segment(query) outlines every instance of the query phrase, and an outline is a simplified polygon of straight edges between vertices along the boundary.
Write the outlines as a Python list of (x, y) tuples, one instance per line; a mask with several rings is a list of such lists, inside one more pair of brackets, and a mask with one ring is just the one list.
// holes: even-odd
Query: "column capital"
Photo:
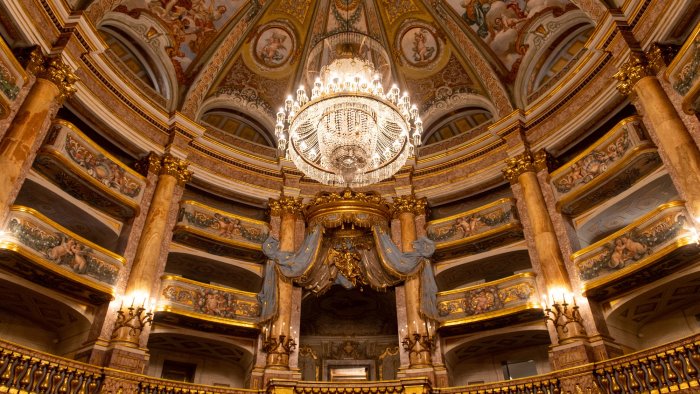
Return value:
[(65, 64), (61, 58), (57, 56), (48, 57), (43, 55), (40, 49), (37, 48), (31, 52), (29, 62), (27, 66), (27, 70), (38, 78), (47, 80), (54, 84), (59, 89), (59, 95), (56, 100), (61, 104), (67, 99), (73, 95), (76, 91), (75, 84), (80, 80), (66, 63)]
[(512, 184), (516, 184), (520, 175), (527, 172), (537, 172), (538, 166), (546, 162), (545, 156), (540, 155), (538, 161), (531, 151), (527, 150), (520, 154), (505, 160), (506, 166), (502, 171), (505, 179), (509, 181)]
[(391, 206), (391, 212), (394, 217), (402, 213), (411, 213), (415, 215), (423, 215), (427, 214), (427, 198), (416, 198), (415, 194), (411, 194), (402, 196), (398, 196), (393, 199)]
[(622, 65), (617, 73), (612, 76), (618, 81), (616, 88), (624, 95), (630, 95), (633, 91), (633, 89), (637, 82), (643, 78), (656, 75), (656, 67), (647, 57), (643, 52), (631, 52), (628, 60)]
[(282, 195), (279, 199), (269, 199), (268, 206), (269, 204), (270, 214), (272, 216), (280, 216), (285, 213), (290, 214), (297, 216), (301, 216), (303, 207), (302, 197), (296, 197), (286, 196)]
[(187, 169), (190, 163), (185, 160), (179, 159), (168, 153), (164, 154), (162, 157), (154, 152), (150, 152), (150, 153), (137, 162), (135, 165), (136, 170), (145, 176), (149, 173), (160, 175), (169, 175), (175, 177), (177, 180), (179, 185), (181, 186), (190, 181), (193, 173)]

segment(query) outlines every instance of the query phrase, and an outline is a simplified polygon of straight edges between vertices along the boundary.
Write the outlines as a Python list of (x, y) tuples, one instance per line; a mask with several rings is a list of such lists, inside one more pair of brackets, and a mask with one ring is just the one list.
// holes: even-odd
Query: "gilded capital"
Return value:
[(537, 168), (535, 162), (535, 158), (529, 150), (521, 154), (505, 160), (506, 166), (502, 171), (505, 178), (507, 180), (512, 184), (518, 183), (518, 177), (525, 172), (536, 172)]
[(618, 72), (612, 77), (618, 80), (617, 88), (622, 94), (627, 95), (631, 94), (636, 83), (643, 78), (656, 75), (656, 71), (654, 67), (643, 53), (639, 52), (632, 52), (628, 61), (623, 64)]
[(45, 57), (38, 48), (31, 52), (27, 70), (38, 78), (47, 80), (54, 84), (59, 89), (59, 94), (57, 98), (58, 103), (62, 103), (76, 92), (75, 84), (80, 80), (74, 73), (68, 65), (64, 63), (60, 57)]
[(153, 151), (148, 154), (135, 163), (134, 168), (135, 166), (136, 171), (143, 175), (143, 176), (147, 176), (149, 173), (157, 175), (160, 173), (161, 167), (161, 157)]
[(282, 196), (277, 200), (273, 199), (269, 199), (269, 207), (271, 216), (280, 216), (283, 214), (291, 214), (299, 217), (302, 213), (303, 204), (301, 196), (297, 198), (289, 196)]
[(411, 195), (398, 196), (394, 198), (391, 207), (392, 216), (396, 217), (398, 215), (402, 213), (412, 213), (415, 215), (425, 215), (427, 212), (427, 198), (418, 198), (413, 194), (409, 194)]
[(163, 157), (161, 162), (160, 175), (169, 175), (175, 177), (181, 186), (190, 181), (192, 176), (192, 172), (186, 168), (190, 165), (186, 160), (179, 159), (175, 157), (170, 154), (166, 153)]
[(551, 171), (554, 167), (555, 161), (552, 155), (545, 150), (541, 149), (534, 154), (534, 164), (535, 170), (539, 172), (539, 171), (544, 170)]

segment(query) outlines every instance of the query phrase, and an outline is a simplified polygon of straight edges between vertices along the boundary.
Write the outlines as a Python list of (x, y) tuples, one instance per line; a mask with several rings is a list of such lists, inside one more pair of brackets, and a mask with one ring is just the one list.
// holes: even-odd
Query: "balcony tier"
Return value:
[(244, 260), (263, 261), (262, 244), (269, 234), (269, 225), (265, 222), (247, 218), (210, 207), (194, 201), (182, 201), (181, 205), (178, 220), (173, 233), (173, 239), (178, 242), (217, 255), (229, 256)]
[(491, 329), (542, 318), (543, 312), (535, 281), (535, 273), (525, 272), (494, 281), (476, 285), (437, 293), (437, 301), (441, 332), (455, 332), (464, 333), (478, 330)]
[(13, 206), (7, 220), (2, 229), (0, 240), (0, 263), (4, 268), (45, 287), (55, 289), (96, 304), (112, 299), (119, 274), (125, 263), (125, 259), (73, 233), (30, 208), (19, 206)]
[(551, 182), (557, 201), (557, 208), (562, 212), (569, 215), (577, 215), (603, 202), (629, 188), (638, 181), (661, 165), (661, 161), (654, 146), (644, 135), (644, 128), (640, 116), (632, 116), (621, 121), (613, 129), (583, 152), (551, 174)]
[(84, 201), (102, 211), (119, 218), (129, 218), (138, 214), (146, 183), (145, 178), (105, 151), (83, 134), (72, 124), (63, 120), (55, 120), (50, 130), (46, 144), (41, 147), (37, 155), (34, 165), (36, 169), (74, 197)]
[(601, 299), (620, 294), (676, 271), (680, 267), (698, 258), (697, 232), (692, 228), (691, 217), (682, 202), (674, 201), (660, 206), (622, 229), (599, 241), (571, 255), (571, 259), (575, 263), (585, 296)]
[(249, 335), (257, 330), (257, 321), (261, 311), (261, 306), (256, 294), (225, 287), (196, 282), (179, 276), (165, 275), (162, 279), (160, 292), (156, 310), (156, 321), (168, 323), (204, 331), (213, 331), (230, 335)]
[(436, 251), (433, 257), (439, 260), (447, 259), (461, 255), (479, 253), (523, 238), (522, 227), (516, 213), (515, 200), (511, 198), (505, 198), (466, 212), (428, 222), (426, 226), (427, 236), (436, 243)]
[(690, 114), (696, 114), (700, 113), (700, 26), (698, 24), (679, 51), (677, 55), (667, 69), (666, 76), (674, 89), (682, 98), (681, 104), (684, 111)]

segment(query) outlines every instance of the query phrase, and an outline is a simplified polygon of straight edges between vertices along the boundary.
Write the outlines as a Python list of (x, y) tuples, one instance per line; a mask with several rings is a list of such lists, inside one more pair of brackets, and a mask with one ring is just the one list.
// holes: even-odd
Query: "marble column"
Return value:
[(46, 134), (50, 125), (51, 120), (60, 106), (76, 91), (74, 84), (79, 80), (70, 68), (58, 57), (44, 57), (38, 49), (31, 53), (31, 57), (27, 70), (36, 76), (36, 80), (25, 98), (12, 122), (0, 142), (0, 210), (0, 224), (4, 219), (17, 195), (36, 154), (36, 150)]
[[(269, 329), (268, 338), (264, 338), (267, 355), (265, 371), (265, 381), (273, 377), (288, 376), (284, 372), (280, 376), (278, 371), (290, 371), (289, 358), (293, 350), (288, 349), (288, 341), (292, 340), (291, 332), (292, 314), (293, 308), (292, 301), (294, 290), (292, 281), (280, 274), (278, 278), (277, 287), (278, 291), (277, 314)], [(279, 217), (280, 226), (279, 237), (281, 252), (295, 252), (297, 219), (302, 215), (302, 199), (288, 196), (283, 196), (278, 200), (270, 200), (269, 204), (271, 217)]]
[(149, 172), (158, 174), (157, 182), (133, 259), (123, 298), (124, 305), (119, 309), (112, 334), (108, 359), (108, 366), (140, 373), (145, 365), (145, 358), (140, 350), (142, 332), (150, 319), (150, 303), (153, 290), (158, 288), (161, 265), (160, 260), (163, 243), (170, 240), (166, 237), (170, 215), (175, 201), (176, 190), (190, 180), (192, 173), (186, 168), (190, 164), (167, 153), (161, 157), (151, 153), (140, 165), (148, 168), (140, 168), (141, 172)]
[[(394, 217), (398, 218), (401, 230), (400, 244), (402, 252), (414, 252), (413, 243), (417, 238), (416, 217), (425, 214), (427, 203), (425, 199), (417, 199), (414, 194), (395, 197), (392, 204), (392, 213)], [(427, 338), (429, 334), (427, 328), (427, 322), (423, 318), (420, 312), (421, 298), (421, 292), (420, 276), (416, 274), (406, 279), (404, 285), (406, 313), (406, 327), (399, 327), (400, 332), (407, 336), (402, 339), (412, 340), (416, 338)], [(432, 346), (425, 347), (419, 340), (416, 344), (411, 344), (411, 348), (407, 350), (409, 354), (409, 364), (408, 369), (420, 369), (429, 368), (429, 374), (432, 374)], [(405, 372), (412, 376), (417, 376), (409, 372)]]
[(700, 217), (700, 151), (662, 86), (656, 75), (657, 67), (644, 53), (632, 52), (627, 62), (622, 65), (618, 73), (614, 76), (618, 81), (617, 89), (623, 94), (632, 96), (632, 100), (642, 114), (645, 123), (652, 139), (659, 149), (660, 155), (680, 195), (686, 202), (686, 206), (696, 219)]

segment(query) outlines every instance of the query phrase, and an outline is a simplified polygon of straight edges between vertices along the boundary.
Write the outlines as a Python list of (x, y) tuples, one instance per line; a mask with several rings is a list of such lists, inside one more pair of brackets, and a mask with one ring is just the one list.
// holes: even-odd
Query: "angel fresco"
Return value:
[(265, 38), (265, 44), (258, 52), (258, 57), (266, 63), (273, 64), (280, 64), (285, 58), (288, 50), (285, 44), (287, 36), (276, 31), (273, 31), (270, 36)]
[(414, 61), (417, 63), (422, 62), (426, 62), (431, 60), (436, 50), (435, 46), (429, 46), (427, 43), (427, 34), (431, 34), (425, 29), (418, 29), (414, 34), (413, 46), (412, 48)]

